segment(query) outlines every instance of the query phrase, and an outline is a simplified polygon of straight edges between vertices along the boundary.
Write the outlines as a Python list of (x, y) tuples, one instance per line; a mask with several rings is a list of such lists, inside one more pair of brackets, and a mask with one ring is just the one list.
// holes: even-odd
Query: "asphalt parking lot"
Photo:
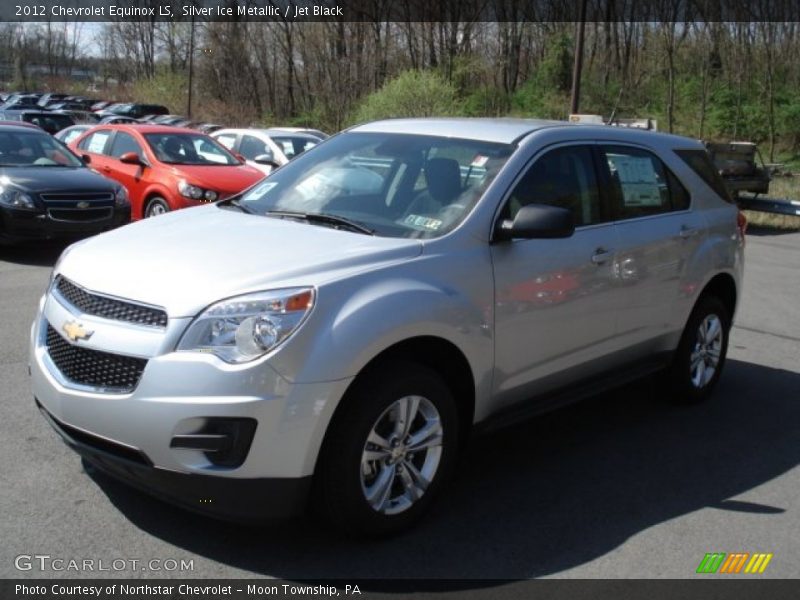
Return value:
[(752, 234), (748, 240), (745, 286), (725, 372), (712, 402), (696, 408), (676, 408), (653, 399), (653, 382), (645, 381), (474, 441), (462, 462), (457, 480), (430, 516), (413, 531), (398, 538), (374, 542), (339, 540), (304, 519), (259, 529), (227, 525), (168, 506), (99, 475), (86, 475), (78, 458), (57, 437), (36, 410), (28, 388), (26, 338), (37, 304), (62, 245), (44, 244), (0, 250), (0, 447), (4, 459), (0, 463), (0, 577), (112, 576), (116, 573), (22, 572), (15, 569), (15, 556), (40, 554), (63, 559), (194, 560), (192, 571), (123, 571), (117, 574), (151, 577), (406, 578), (512, 579), (538, 577), (603, 578), (691, 578), (706, 552), (769, 552), (775, 555), (761, 577), (800, 577), (800, 234)]

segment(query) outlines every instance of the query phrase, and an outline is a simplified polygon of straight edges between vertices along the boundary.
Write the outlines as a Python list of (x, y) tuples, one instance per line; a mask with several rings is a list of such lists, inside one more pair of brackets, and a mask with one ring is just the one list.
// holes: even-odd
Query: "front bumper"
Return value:
[(240, 522), (258, 522), (270, 519), (288, 518), (302, 513), (305, 507), (312, 477), (288, 478), (235, 479), (223, 477), (182, 473), (140, 463), (133, 457), (126, 458), (116, 454), (114, 446), (98, 437), (65, 425), (53, 417), (37, 400), (37, 405), (44, 416), (66, 444), (100, 471), (114, 478), (163, 500), (190, 510), (222, 519)]
[[(328, 423), (351, 379), (307, 384), (291, 383), (276, 373), (266, 358), (243, 365), (229, 365), (210, 355), (172, 351), (190, 319), (171, 319), (163, 331), (76, 313), (53, 294), (41, 302), (39, 315), (31, 330), (31, 389), (41, 409), (69, 445), (105, 472), (177, 504), (228, 518), (251, 520), (257, 516), (284, 516), (303, 507), (301, 497), (307, 489)], [(90, 339), (76, 342), (82, 347), (148, 358), (137, 387), (128, 393), (106, 393), (74, 385), (62, 376), (47, 353), (45, 334), (47, 322), (63, 336), (61, 324), (74, 319), (95, 332)], [(210, 419), (251, 419), (258, 423), (249, 450), (241, 465), (229, 468), (213, 464), (202, 450), (171, 447), (174, 437), (195, 433)]]
[(5, 207), (0, 207), (0, 240), (10, 242), (77, 237), (93, 235), (110, 230), (130, 222), (130, 206), (123, 208), (115, 208), (110, 216), (101, 220), (83, 221), (65, 221), (52, 218), (45, 212), (13, 209)]

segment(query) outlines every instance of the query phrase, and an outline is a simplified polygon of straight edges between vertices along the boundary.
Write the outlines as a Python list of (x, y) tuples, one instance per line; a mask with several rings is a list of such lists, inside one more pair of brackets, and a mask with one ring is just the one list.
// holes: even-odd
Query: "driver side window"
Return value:
[(600, 193), (596, 176), (591, 148), (587, 146), (567, 146), (552, 150), (535, 161), (515, 186), (503, 211), (502, 218), (512, 220), (521, 207), (530, 204), (542, 204), (562, 207), (573, 211), (576, 226), (595, 224), (608, 220), (603, 213)]

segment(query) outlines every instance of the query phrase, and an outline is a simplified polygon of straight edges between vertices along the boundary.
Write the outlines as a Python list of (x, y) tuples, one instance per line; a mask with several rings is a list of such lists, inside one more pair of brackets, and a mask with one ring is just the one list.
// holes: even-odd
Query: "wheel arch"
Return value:
[(712, 295), (718, 298), (725, 306), (728, 310), (728, 317), (732, 320), (736, 309), (738, 298), (736, 284), (734, 277), (727, 273), (718, 273), (706, 284), (699, 295), (695, 305), (704, 295)]
[(408, 361), (420, 364), (440, 374), (453, 394), (459, 418), (460, 439), (463, 441), (468, 438), (475, 412), (476, 389), (474, 373), (464, 353), (450, 341), (438, 336), (417, 336), (399, 341), (384, 349), (371, 359), (357, 374), (350, 384), (330, 418), (314, 464), (318, 464), (331, 430), (347, 404), (352, 390), (371, 373), (389, 362), (396, 361)]

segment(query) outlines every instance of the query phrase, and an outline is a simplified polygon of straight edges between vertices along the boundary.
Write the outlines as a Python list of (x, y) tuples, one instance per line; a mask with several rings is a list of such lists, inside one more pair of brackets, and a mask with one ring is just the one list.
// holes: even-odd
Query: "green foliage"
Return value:
[(571, 77), (573, 58), (573, 43), (570, 36), (563, 34), (552, 37), (547, 46), (546, 54), (533, 75), (523, 85), (519, 87), (511, 99), (512, 113), (516, 115), (552, 119), (566, 119), (569, 106), (569, 95), (571, 88)]
[[(160, 104), (167, 106), (170, 112), (181, 113), (186, 110), (188, 95), (188, 78), (183, 74), (164, 71), (149, 79), (140, 79), (133, 84), (132, 95), (138, 102)], [(195, 97), (193, 109), (197, 108), (197, 97)]]
[(491, 116), (493, 117), (505, 115), (508, 112), (510, 104), (510, 99), (503, 91), (494, 87), (485, 85), (477, 87), (463, 99), (463, 115), (473, 117)]
[(406, 117), (447, 116), (461, 114), (463, 109), (462, 102), (458, 97), (456, 88), (435, 72), (429, 71), (408, 70), (389, 81), (379, 90), (368, 95), (360, 104), (354, 116), (355, 122), (361, 122), (385, 118)]
[(537, 71), (536, 77), (542, 85), (547, 85), (561, 92), (568, 92), (571, 88), (571, 80), (573, 64), (573, 42), (570, 36), (564, 34), (553, 37), (549, 42), (546, 54)]

